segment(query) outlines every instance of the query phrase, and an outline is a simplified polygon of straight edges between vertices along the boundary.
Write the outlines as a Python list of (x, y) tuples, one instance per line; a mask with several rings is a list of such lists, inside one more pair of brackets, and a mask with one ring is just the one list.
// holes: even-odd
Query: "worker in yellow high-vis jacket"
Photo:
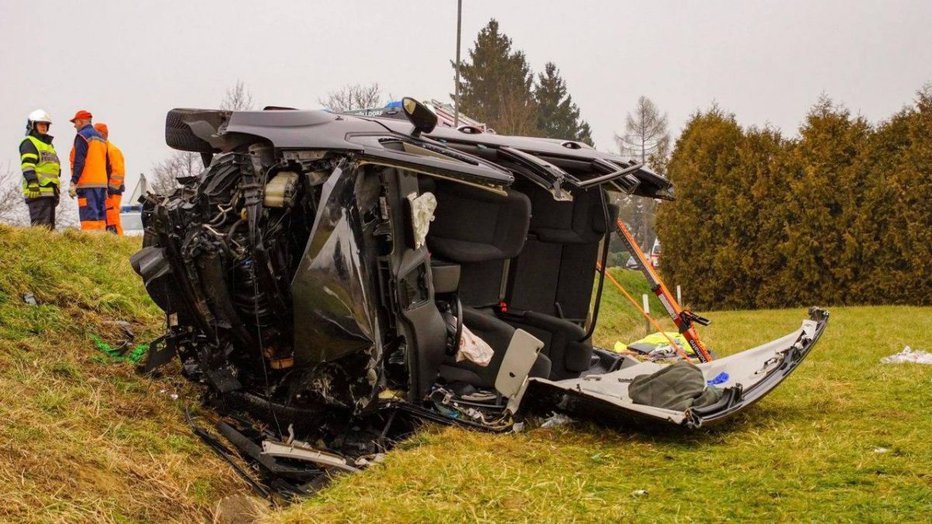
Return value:
[(19, 148), (23, 178), (22, 187), (32, 226), (44, 226), (50, 229), (55, 229), (55, 211), (60, 199), (60, 162), (52, 142), (53, 137), (48, 134), (52, 121), (51, 117), (46, 111), (39, 109), (27, 115), (26, 136), (21, 142)]

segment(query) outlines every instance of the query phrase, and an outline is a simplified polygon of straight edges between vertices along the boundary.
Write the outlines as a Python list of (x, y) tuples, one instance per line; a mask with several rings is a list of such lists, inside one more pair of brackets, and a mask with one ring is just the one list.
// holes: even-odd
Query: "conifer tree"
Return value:
[(862, 182), (867, 186), (865, 200), (868, 204), (862, 209), (857, 229), (862, 243), (864, 266), (863, 277), (851, 292), (858, 303), (932, 304), (932, 208), (929, 204), (932, 200), (932, 83), (918, 93), (915, 107), (904, 109), (879, 126), (873, 135), (864, 162), (868, 175)]
[(785, 260), (778, 248), (785, 241), (788, 224), (785, 202), (790, 196), (787, 191), (789, 171), (788, 152), (790, 142), (782, 137), (778, 130), (766, 127), (747, 129), (739, 153), (739, 163), (737, 171), (740, 195), (735, 198), (735, 226), (741, 241), (737, 257), (734, 261), (734, 270), (742, 280), (737, 291), (742, 297), (734, 304), (739, 308), (760, 307), (781, 307), (794, 304), (788, 301), (785, 283), (774, 277), (785, 267)]
[(932, 82), (918, 92), (915, 107), (911, 112), (907, 127), (908, 147), (904, 149), (898, 168), (890, 172), (890, 184), (898, 189), (896, 219), (890, 236), (891, 252), (899, 253), (908, 268), (908, 276), (902, 292), (896, 295), (896, 303), (932, 305), (932, 205), (932, 108)]
[(834, 104), (828, 97), (822, 96), (810, 111), (804, 124), (800, 129), (800, 139), (791, 147), (790, 158), (792, 172), (788, 187), (790, 197), (785, 200), (787, 215), (786, 241), (779, 247), (787, 263), (779, 277), (789, 288), (789, 282), (796, 282), (790, 301), (797, 303), (821, 303), (844, 304), (850, 300), (847, 291), (860, 277), (862, 259), (859, 239), (852, 234), (852, 227), (862, 210), (863, 188), (858, 162), (867, 147), (870, 128), (864, 118), (852, 118), (848, 109)]
[(473, 47), (469, 52), (469, 58), (460, 65), (459, 107), (462, 113), (487, 124), (499, 133), (506, 134), (533, 136), (537, 134), (537, 124), (536, 105), (532, 91), (533, 76), (523, 52), (512, 50), (512, 40), (499, 30), (499, 24), (494, 18), (479, 33)]
[(555, 64), (549, 61), (545, 66), (545, 71), (538, 74), (534, 92), (534, 96), (537, 106), (537, 126), (540, 133), (543, 137), (576, 140), (593, 145), (589, 124), (581, 119), (579, 109), (568, 93), (565, 82)]
[(811, 109), (796, 140), (786, 140), (772, 128), (741, 130), (732, 117), (716, 109), (692, 116), (675, 147), (667, 173), (676, 186), (677, 200), (659, 205), (657, 228), (665, 247), (662, 270), (672, 284), (684, 284), (691, 306), (707, 309), (859, 304), (932, 304), (932, 205), (932, 89), (932, 85), (919, 92), (915, 106), (906, 108), (875, 128), (824, 96)]
[[(775, 248), (782, 238), (784, 223), (781, 208), (785, 196), (779, 180), (784, 159), (783, 150), (785, 142), (778, 131), (768, 128), (751, 128), (744, 131), (737, 147), (737, 164), (719, 184), (715, 197), (718, 216), (716, 222), (721, 245), (726, 247), (726, 251), (718, 252), (718, 246), (711, 247), (719, 258), (717, 269), (734, 289), (721, 303), (721, 307), (740, 308), (751, 307), (759, 300), (769, 298), (768, 277), (781, 268), (784, 263)], [(777, 300), (784, 298), (778, 294)]]
[(674, 184), (677, 197), (674, 201), (660, 203), (657, 212), (657, 232), (663, 244), (664, 255), (661, 270), (673, 285), (680, 283), (687, 287), (690, 304), (695, 307), (713, 309), (732, 304), (733, 288), (737, 283), (730, 272), (732, 260), (740, 254), (741, 246), (735, 241), (727, 241), (722, 231), (728, 231), (732, 217), (724, 208), (730, 205), (728, 198), (716, 196), (733, 177), (733, 171), (739, 163), (738, 150), (743, 138), (743, 132), (733, 116), (715, 107), (704, 113), (697, 113), (691, 117), (677, 142), (669, 163), (668, 176)]

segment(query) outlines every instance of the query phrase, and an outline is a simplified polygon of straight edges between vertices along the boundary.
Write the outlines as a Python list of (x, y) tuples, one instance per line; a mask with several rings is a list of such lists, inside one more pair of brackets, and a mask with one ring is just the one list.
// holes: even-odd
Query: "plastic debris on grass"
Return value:
[(886, 364), (912, 363), (923, 364), (932, 364), (932, 353), (914, 350), (908, 346), (905, 346), (902, 352), (886, 357), (880, 359), (880, 362)]
[(122, 347), (114, 348), (96, 336), (91, 336), (96, 348), (112, 362), (129, 362), (134, 364), (138, 364), (149, 348), (148, 344), (139, 344), (131, 349), (128, 343), (124, 343)]
[(555, 413), (548, 418), (541, 424), (540, 428), (554, 428), (563, 425), (569, 424), (573, 422), (573, 419), (563, 414), (559, 413)]
[(173, 392), (169, 392), (169, 391), (165, 389), (161, 389), (159, 394), (167, 394), (171, 400), (178, 400), (179, 396), (177, 393)]

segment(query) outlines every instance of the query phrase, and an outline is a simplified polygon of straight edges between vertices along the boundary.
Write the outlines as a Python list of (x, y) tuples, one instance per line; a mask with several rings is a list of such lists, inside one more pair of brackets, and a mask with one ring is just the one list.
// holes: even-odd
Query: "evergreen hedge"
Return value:
[(741, 128), (733, 116), (716, 107), (693, 115), (677, 141), (667, 172), (675, 186), (676, 200), (658, 205), (656, 230), (663, 245), (662, 271), (669, 284), (684, 286), (686, 299), (693, 307), (705, 310), (860, 304), (932, 304), (932, 86), (919, 92), (916, 102), (875, 127), (824, 97), (810, 111), (796, 138), (788, 139), (775, 129)]

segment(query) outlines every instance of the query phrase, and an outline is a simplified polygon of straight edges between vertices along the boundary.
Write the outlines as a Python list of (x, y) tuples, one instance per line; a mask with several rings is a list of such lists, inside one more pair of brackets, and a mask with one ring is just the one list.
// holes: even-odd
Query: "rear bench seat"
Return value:
[[(574, 202), (555, 201), (550, 193), (536, 185), (525, 182), (517, 188), (528, 195), (532, 203), (533, 213), (524, 250), (511, 264), (506, 300), (509, 310), (508, 322), (529, 332), (546, 343), (545, 350), (552, 362), (551, 379), (577, 378), (580, 373), (589, 369), (593, 351), (590, 340), (582, 340), (585, 335), (583, 328), (589, 309), (600, 242), (605, 234), (607, 225), (598, 188), (573, 191)], [(615, 208), (610, 208), (609, 224), (614, 220)]]

